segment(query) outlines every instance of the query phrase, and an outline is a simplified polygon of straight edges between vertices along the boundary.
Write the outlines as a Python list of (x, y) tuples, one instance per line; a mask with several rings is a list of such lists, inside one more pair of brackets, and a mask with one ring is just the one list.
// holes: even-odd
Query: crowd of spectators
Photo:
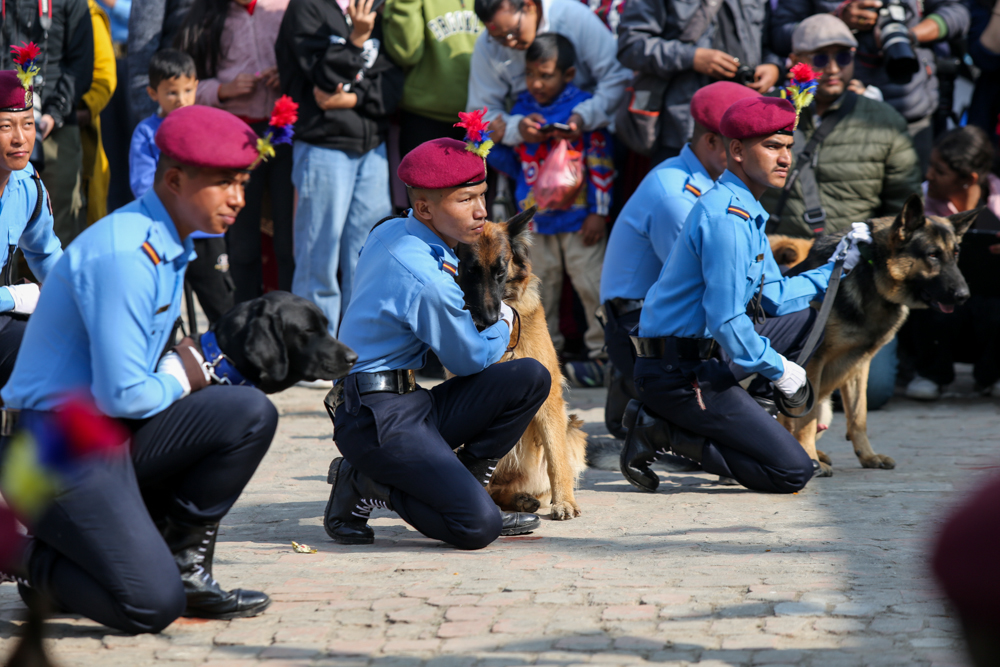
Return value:
[[(454, 125), (458, 112), (484, 108), (498, 149), (491, 160), (490, 191), (510, 192), (517, 211), (537, 203), (533, 188), (548, 158), (563, 143), (583, 156), (586, 186), (557, 210), (540, 210), (532, 261), (546, 284), (543, 295), (551, 332), (574, 384), (603, 384), (606, 355), (595, 316), (606, 238), (620, 208), (645, 174), (681, 151), (697, 132), (689, 107), (693, 94), (712, 81), (729, 80), (763, 94), (777, 94), (792, 64), (806, 61), (821, 75), (814, 104), (803, 114), (796, 138), (793, 186), (765, 196), (770, 232), (808, 239), (870, 217), (896, 214), (910, 193), (925, 191), (928, 210), (945, 214), (985, 205), (997, 215), (1000, 180), (994, 175), (1000, 91), (1000, 11), (992, 0), (384, 0), (5, 0), (0, 67), (11, 70), (9, 46), (32, 40), (42, 49), (36, 116), (42, 141), (32, 160), (51, 194), (57, 232), (64, 246), (93, 221), (140, 195), (156, 157), (151, 132), (173, 108), (194, 103), (226, 108), (262, 133), (276, 97), (286, 93), (300, 105), (295, 141), (254, 172), (246, 188), (246, 206), (225, 238), (198, 240), (201, 270), (188, 277), (211, 318), (228, 304), (249, 300), (271, 289), (291, 290), (322, 307), (334, 335), (351, 295), (356, 258), (373, 224), (402, 208), (391, 196), (395, 165), (424, 140), (463, 135)], [(908, 329), (933, 333), (933, 344), (904, 330), (899, 351), (913, 397), (935, 398), (953, 376), (945, 350), (966, 334), (977, 340), (977, 383), (998, 395), (997, 347), (995, 303), (974, 298), (960, 313), (915, 315)], [(890, 395), (896, 378), (896, 343), (872, 367), (872, 381)], [(621, 132), (630, 118), (650, 128), (641, 146)], [(954, 103), (964, 86), (972, 89), (968, 103)]]

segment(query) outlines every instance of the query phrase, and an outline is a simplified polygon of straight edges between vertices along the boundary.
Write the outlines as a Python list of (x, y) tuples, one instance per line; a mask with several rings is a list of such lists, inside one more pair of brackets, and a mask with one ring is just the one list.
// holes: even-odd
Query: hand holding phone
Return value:
[(549, 123), (541, 127), (539, 131), (543, 133), (549, 133), (555, 131), (563, 131), (567, 132), (571, 131), (570, 126), (564, 123)]

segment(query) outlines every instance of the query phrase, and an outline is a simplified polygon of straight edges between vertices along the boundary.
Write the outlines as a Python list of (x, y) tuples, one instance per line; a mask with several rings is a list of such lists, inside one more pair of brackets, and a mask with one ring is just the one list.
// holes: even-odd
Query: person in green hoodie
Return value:
[(391, 59), (406, 72), (400, 118), (400, 157), (404, 156), (423, 142), (444, 137), (463, 139), (464, 129), (452, 127), (459, 111), (465, 111), (472, 52), (477, 36), (484, 29), (473, 9), (472, 0), (387, 0), (383, 20), (386, 49)]

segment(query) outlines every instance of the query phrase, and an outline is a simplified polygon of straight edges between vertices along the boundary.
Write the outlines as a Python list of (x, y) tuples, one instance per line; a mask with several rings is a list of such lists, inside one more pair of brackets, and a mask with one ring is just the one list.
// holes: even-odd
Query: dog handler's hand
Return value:
[(782, 356), (784, 371), (781, 377), (773, 382), (774, 386), (783, 394), (787, 397), (791, 398), (800, 389), (806, 384), (807, 376), (804, 368)]
[(859, 245), (861, 243), (872, 243), (872, 238), (870, 230), (867, 224), (858, 222), (852, 224), (852, 229), (841, 239), (829, 261), (834, 261), (843, 256), (845, 260), (843, 267), (845, 274), (850, 272), (861, 260), (861, 255)]
[(188, 396), (191, 392), (191, 386), (182, 362), (180, 357), (176, 352), (172, 351), (164, 355), (160, 360), (157, 366), (156, 372), (168, 374), (176, 379), (182, 388), (182, 393), (181, 398)]
[(500, 319), (507, 324), (509, 331), (513, 331), (513, 322), (514, 318), (513, 309), (505, 303), (501, 301), (500, 314)]
[(157, 371), (168, 373), (176, 378), (184, 391), (182, 398), (211, 384), (211, 378), (204, 366), (205, 361), (191, 337), (185, 337), (169, 352), (162, 358), (157, 367)]
[(18, 285), (6, 286), (14, 302), (14, 306), (11, 312), (19, 314), (31, 314), (35, 310), (39, 298), (40, 290), (39, 285), (32, 283)]

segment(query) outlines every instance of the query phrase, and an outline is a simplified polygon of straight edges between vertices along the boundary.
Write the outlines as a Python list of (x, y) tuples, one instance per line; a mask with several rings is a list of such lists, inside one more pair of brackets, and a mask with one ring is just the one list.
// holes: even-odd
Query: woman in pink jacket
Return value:
[[(242, 118), (260, 135), (265, 130), (275, 101), (281, 94), (274, 49), (281, 22), (289, 0), (199, 0), (192, 7), (176, 39), (176, 46), (190, 54), (196, 62), (199, 80), (196, 103), (222, 108)], [(278, 289), (291, 291), (294, 268), (292, 237), (293, 211), (292, 154), (291, 145), (278, 145), (276, 156), (255, 169), (245, 189), (246, 205), (227, 235), (230, 271), (235, 284), (235, 302), (239, 303), (263, 294), (263, 274), (261, 225), (262, 213), (273, 221), (273, 248), (277, 258)], [(265, 200), (270, 202), (269, 216), (264, 206)]]

